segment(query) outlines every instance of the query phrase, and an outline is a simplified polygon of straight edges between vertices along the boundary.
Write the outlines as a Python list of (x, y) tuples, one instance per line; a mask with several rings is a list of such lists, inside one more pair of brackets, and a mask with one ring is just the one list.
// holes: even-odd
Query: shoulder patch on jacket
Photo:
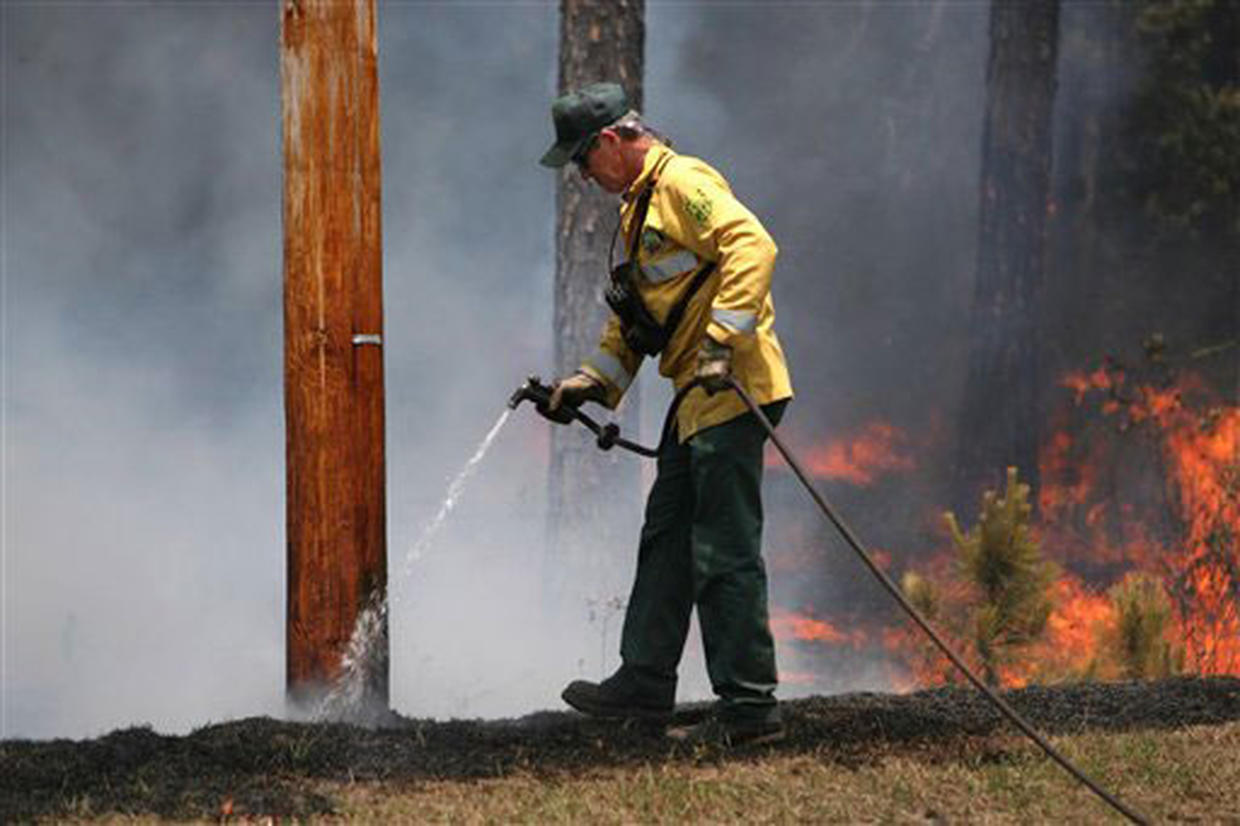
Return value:
[(713, 203), (709, 197), (701, 188), (697, 188), (693, 194), (685, 199), (685, 211), (703, 228), (708, 227), (713, 207)]

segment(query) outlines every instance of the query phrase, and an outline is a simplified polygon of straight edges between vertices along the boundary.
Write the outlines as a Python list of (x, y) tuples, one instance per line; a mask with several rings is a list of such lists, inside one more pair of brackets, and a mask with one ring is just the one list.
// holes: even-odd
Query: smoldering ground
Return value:
[[(272, 3), (15, 4), (3, 4), (4, 528), (1, 736), (80, 736), (143, 721), (167, 731), (253, 713), (283, 712), (283, 438), (281, 400), (279, 51), (277, 10)], [(563, 682), (614, 666), (620, 594), (581, 584), (573, 617), (547, 617), (542, 598), (547, 426), (524, 410), (508, 423), (435, 542), (400, 582), (406, 556), (514, 386), (551, 363), (553, 178), (535, 164), (551, 137), (546, 104), (555, 91), (556, 5), (380, 3), (388, 494), (393, 707), (410, 716), (500, 716), (553, 707)], [(966, 332), (962, 319), (972, 279), (986, 40), (986, 4), (649, 4), (647, 10), (646, 114), (685, 151), (716, 164), (781, 245), (775, 304), (799, 395), (782, 427), (799, 448), (881, 418), (910, 433), (927, 454), (917, 471), (876, 491), (833, 482), (858, 530), (881, 547), (915, 547), (941, 494), (942, 421), (950, 418), (961, 382)], [(825, 561), (840, 555), (786, 476), (771, 470), (769, 551), (806, 535), (822, 553), (808, 564), (773, 568), (772, 599), (784, 607), (836, 607), (869, 587), (857, 572)], [(783, 644), (781, 666), (816, 673), (821, 688), (883, 688), (881, 668), (862, 671), (864, 656), (828, 675), (814, 652)], [(669, 396), (646, 368), (642, 381), (647, 442)], [(685, 698), (706, 697), (695, 640), (689, 643)]]
[[(126, 728), (91, 741), (7, 742), (0, 746), (0, 818), (21, 819), (153, 814), (179, 818), (301, 817), (331, 813), (349, 816), (346, 790), (377, 782), (384, 793), (402, 794), (441, 781), (470, 781), (522, 777), (557, 783), (572, 778), (598, 778), (611, 770), (635, 767), (664, 771), (687, 767), (705, 768), (809, 754), (816, 764), (863, 771), (893, 759), (913, 764), (981, 766), (1030, 762), (1029, 744), (1014, 738), (995, 710), (974, 690), (951, 687), (901, 696), (858, 693), (789, 701), (785, 706), (789, 737), (779, 745), (735, 750), (670, 746), (659, 727), (594, 720), (568, 712), (544, 712), (515, 720), (438, 722), (400, 718), (377, 730), (339, 724), (310, 724), (251, 718), (203, 727), (183, 737), (161, 735), (145, 727)], [(1030, 688), (1006, 693), (1010, 703), (1044, 730), (1058, 734), (1155, 731), (1228, 723), (1240, 717), (1240, 681), (1230, 677)], [(1226, 805), (1221, 787), (1193, 792), (1198, 808)], [(1104, 811), (1081, 787), (1073, 790), (1084, 812)], [(679, 707), (678, 724), (700, 720), (705, 707)], [(487, 794), (481, 783), (466, 793)], [(419, 807), (417, 818), (432, 817)]]

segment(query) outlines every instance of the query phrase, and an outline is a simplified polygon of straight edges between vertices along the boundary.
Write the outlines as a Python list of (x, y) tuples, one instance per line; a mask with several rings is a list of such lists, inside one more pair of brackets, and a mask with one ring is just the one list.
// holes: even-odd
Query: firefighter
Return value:
[(766, 432), (724, 380), (734, 375), (775, 423), (792, 397), (790, 377), (776, 333), (770, 287), (777, 247), (760, 222), (734, 195), (725, 179), (704, 161), (678, 154), (629, 107), (623, 89), (616, 83), (596, 83), (555, 99), (551, 108), (557, 140), (540, 161), (553, 169), (575, 164), (583, 178), (620, 197), (620, 232), (626, 261), (613, 272), (606, 299), (614, 312), (604, 326), (597, 349), (574, 374), (555, 382), (551, 408), (593, 401), (615, 409), (646, 355), (659, 355), (659, 372), (680, 389), (697, 377), (704, 382), (684, 399), (675, 424), (664, 437), (640, 535), (637, 570), (623, 625), (620, 669), (602, 682), (573, 681), (561, 695), (572, 708), (596, 717), (669, 719), (673, 710), (679, 665), (693, 607), (697, 607), (709, 678), (718, 700), (713, 715), (698, 725), (667, 730), (676, 740), (734, 745), (780, 740), (785, 732), (775, 694), (777, 674), (767, 603), (767, 579), (761, 552), (762, 505), (760, 488)]

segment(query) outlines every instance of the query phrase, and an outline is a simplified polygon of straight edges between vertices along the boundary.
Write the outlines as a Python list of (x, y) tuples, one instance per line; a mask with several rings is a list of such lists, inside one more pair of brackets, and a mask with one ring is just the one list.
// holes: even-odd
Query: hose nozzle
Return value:
[(561, 424), (569, 424), (576, 416), (576, 411), (568, 405), (562, 405), (553, 412), (550, 408), (550, 404), (553, 388), (543, 384), (538, 376), (530, 375), (524, 384), (513, 393), (508, 402), (508, 407), (515, 410), (521, 402), (527, 400), (533, 403), (538, 413), (549, 420)]
[(536, 375), (530, 375), (524, 384), (517, 388), (508, 401), (508, 407), (515, 410), (521, 402), (527, 400), (533, 402), (536, 406), (549, 404), (552, 388), (542, 384), (540, 378)]

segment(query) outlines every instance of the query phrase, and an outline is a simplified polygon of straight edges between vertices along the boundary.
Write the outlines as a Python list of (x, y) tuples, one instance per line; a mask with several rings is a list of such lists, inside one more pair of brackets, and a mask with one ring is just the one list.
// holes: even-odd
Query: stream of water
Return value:
[(368, 683), (377, 676), (384, 673), (388, 652), (384, 630), (391, 605), (399, 604), (400, 598), (398, 588), (404, 585), (416, 564), (424, 555), (461, 498), (468, 482), (482, 461), (512, 412), (506, 407), (474, 453), (448, 487), (446, 495), (435, 515), (427, 524), (404, 556), (398, 576), (389, 579), (388, 600), (375, 599), (361, 611), (342, 658), (340, 675), (312, 714), (315, 721), (338, 720), (366, 723), (376, 721), (388, 713), (387, 709), (366, 708)]

